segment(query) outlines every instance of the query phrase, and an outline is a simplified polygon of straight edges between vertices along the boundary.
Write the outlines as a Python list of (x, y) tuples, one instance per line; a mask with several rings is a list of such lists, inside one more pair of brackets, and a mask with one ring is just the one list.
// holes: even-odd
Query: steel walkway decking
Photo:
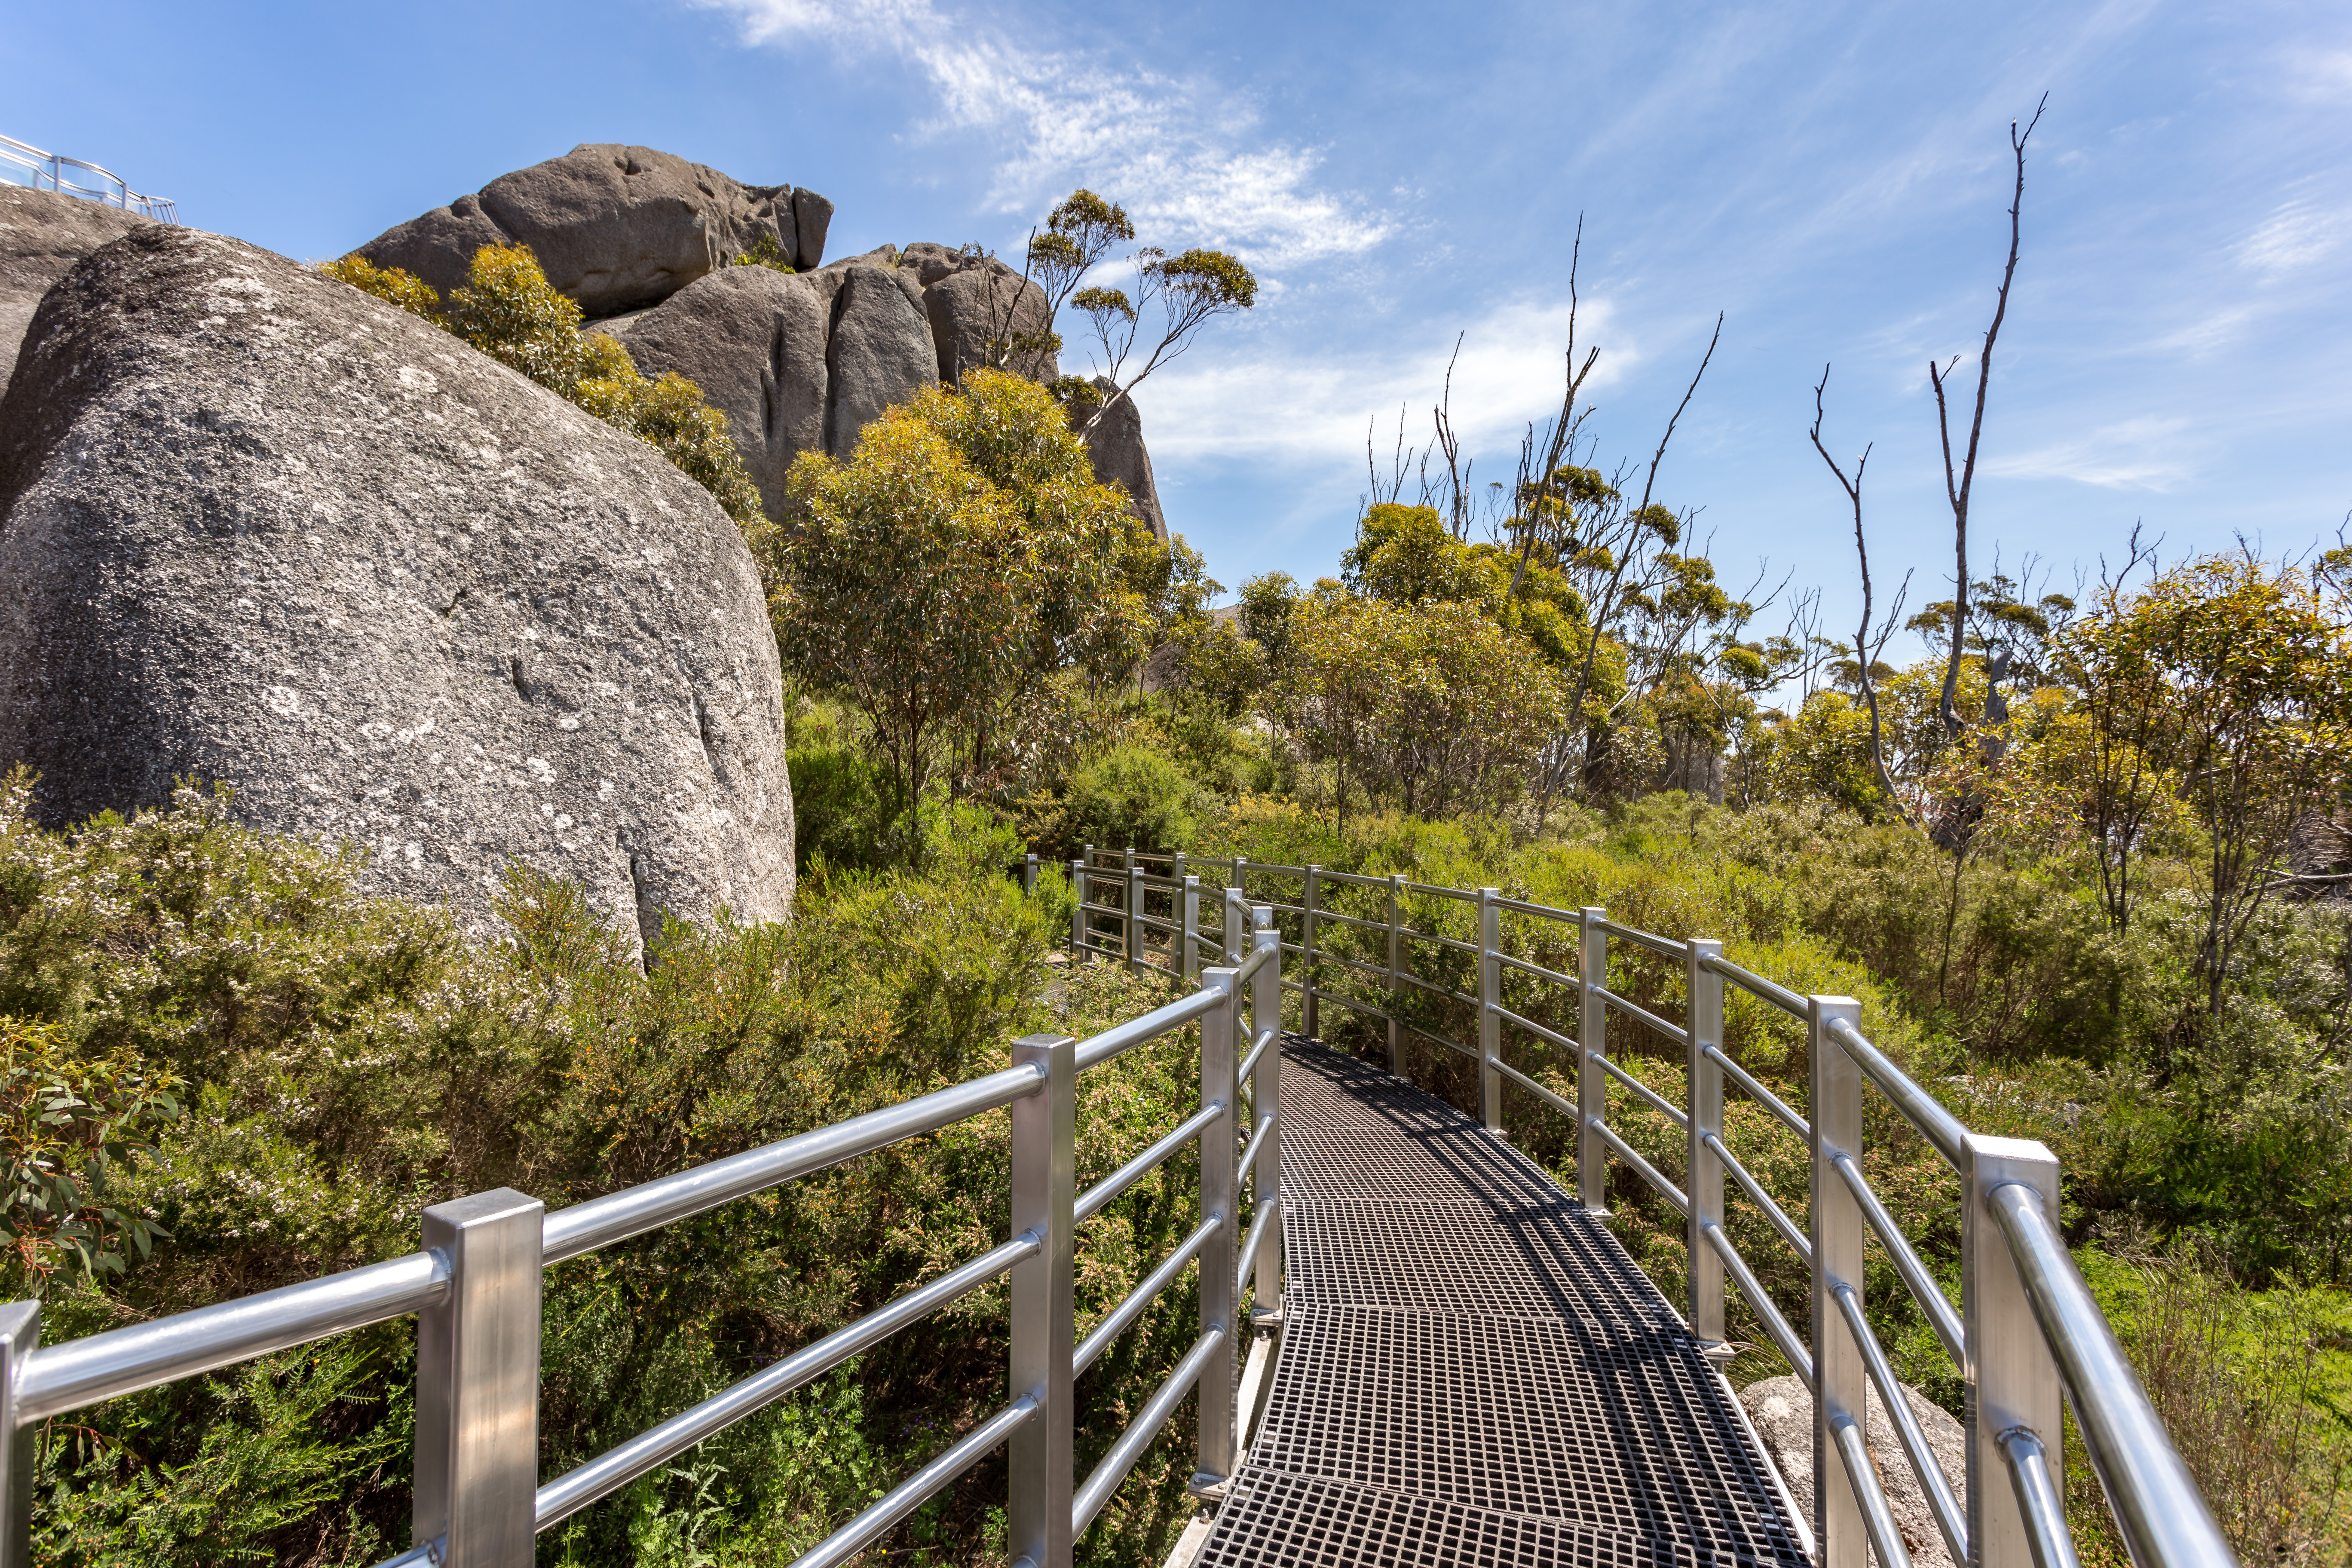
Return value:
[(1456, 1110), (1373, 1067), (1293, 1036), (1283, 1042), (1282, 1155), (1288, 1273), (1284, 1336), (1265, 1416), (1196, 1563), (1219, 1568), (1363, 1564), (1590, 1565), (1742, 1563), (1802, 1568), (1811, 1562), (1772, 1475), (1724, 1383), (1677, 1315), (1601, 1224), (1530, 1162)]

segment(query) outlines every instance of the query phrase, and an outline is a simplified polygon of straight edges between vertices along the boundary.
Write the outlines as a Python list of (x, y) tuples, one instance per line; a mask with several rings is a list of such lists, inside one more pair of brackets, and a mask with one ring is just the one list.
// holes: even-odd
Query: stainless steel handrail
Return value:
[(1958, 1315), (1850, 1155), (1839, 1153), (1831, 1162), (1855, 1199), (1871, 1228), (1876, 1233), (1907, 1288), (1957, 1367), (1965, 1369), (1964, 1327)]
[(1082, 1072), (1180, 1027), (1214, 1010), (1223, 1001), (1217, 993), (1202, 991), (1171, 1003), (1095, 1036), (1078, 1045), (1077, 1066)]
[(1689, 1118), (1685, 1112), (1675, 1107), (1606, 1056), (1597, 1052), (1590, 1053), (1590, 1058), (1605, 1072), (1680, 1128), (1688, 1129)]
[(1831, 1294), (1864, 1360), (1865, 1369), (1896, 1429), (1898, 1440), (1927, 1500), (1955, 1564), (1969, 1563), (1968, 1532), (1964, 1516), (1949, 1482), (1933, 1453), (1887, 1358), (1868, 1324), (1858, 1296), (1851, 1287), (1841, 1283)]
[(1074, 1223), (1084, 1223), (1135, 1183), (1173, 1156), (1224, 1114), (1226, 1107), (1222, 1100), (1210, 1103), (1103, 1180), (1078, 1195), (1074, 1204)]
[(1676, 1043), (1688, 1044), (1688, 1036), (1686, 1030), (1652, 1013), (1617, 994), (1598, 986), (1588, 988), (1602, 999), (1606, 1004)]
[(1587, 1123), (1596, 1134), (1647, 1183), (1667, 1199), (1671, 1205), (1686, 1217), (1689, 1212), (1689, 1200), (1683, 1191), (1660, 1173), (1603, 1121), (1594, 1117)]
[(1734, 1156), (1717, 1135), (1710, 1131), (1702, 1134), (1702, 1142), (1723, 1165), (1780, 1236), (1810, 1268), (1812, 1260), (1812, 1244), (1796, 1226), (1777, 1201), (1771, 1198), (1746, 1165)]
[(958, 1479), (980, 1458), (1007, 1440), (1039, 1410), (1035, 1398), (1025, 1395), (1013, 1401), (810, 1552), (796, 1559), (792, 1568), (837, 1568), (941, 1489)]
[(2080, 1432), (2134, 1563), (2147, 1568), (2233, 1568), (2236, 1559), (2179, 1454), (2035, 1191), (2020, 1183), (1995, 1186), (1984, 1200), (2009, 1247), (2033, 1314), (2068, 1389)]
[(1205, 1331), (1088, 1477), (1076, 1498), (1073, 1513), (1075, 1534), (1082, 1534), (1089, 1526), (1202, 1373), (1211, 1358), (1229, 1336), (1230, 1328), (1220, 1327)]
[(1748, 1094), (1801, 1138), (1811, 1140), (1811, 1124), (1716, 1046), (1709, 1045), (1702, 1054), (1734, 1080)]
[(536, 1529), (541, 1531), (652, 1472), (674, 1457), (997, 1277), (1042, 1249), (1043, 1242), (1033, 1231), (1024, 1233), (814, 1342), (537, 1489), (535, 1508)]
[(1707, 962), (1707, 967), (1718, 975), (1734, 983), (1751, 994), (1801, 1019), (1808, 1017), (1809, 1010), (1802, 996), (1790, 989), (1717, 956)]
[(1963, 1149), (1967, 1132), (1957, 1119), (1893, 1063), (1852, 1025), (1841, 1019), (1832, 1022), (1829, 1028), (1870, 1079), (1956, 1170), (1966, 1168)]
[(1220, 1212), (1206, 1218), (1110, 1312), (1107, 1313), (1074, 1352), (1074, 1375), (1084, 1371), (1172, 1283), (1210, 1241), (1224, 1229), (1224, 1216)]
[(421, 1253), (35, 1350), (27, 1357), (17, 1387), (14, 1411), (19, 1425), (417, 1311), (443, 1300), (450, 1284), (450, 1260), (438, 1253)]
[(1775, 1346), (1809, 1392), (1818, 1392), (1813, 1359), (1719, 1223), (1709, 1221), (1701, 1226), (1702, 1237), (1731, 1275)]
[(934, 1131), (1035, 1094), (1045, 1086), (1045, 1074), (1034, 1066), (1016, 1067), (650, 1183), (554, 1212), (546, 1219), (541, 1259), (550, 1266), (656, 1228), (923, 1132)]
[[(6, 136), (0, 136), (0, 160), (20, 165), (34, 174), (31, 188), (39, 189), (45, 174), (52, 191), (93, 199), (169, 224), (176, 224), (176, 204), (173, 198), (153, 196), (132, 191), (121, 177), (96, 163), (51, 153)], [(107, 192), (64, 180), (61, 168), (68, 165), (89, 171), (113, 184), (114, 198), (110, 204)]]

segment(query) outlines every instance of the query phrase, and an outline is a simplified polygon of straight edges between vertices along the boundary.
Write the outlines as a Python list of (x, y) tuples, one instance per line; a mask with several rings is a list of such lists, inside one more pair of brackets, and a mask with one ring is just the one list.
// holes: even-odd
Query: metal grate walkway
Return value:
[(1282, 1352), (1255, 1444), (1196, 1562), (1217, 1568), (1364, 1564), (1590, 1565), (1749, 1563), (1804, 1568), (1810, 1560), (1731, 1394), (1675, 1313), (1599, 1222), (1531, 1163), (1457, 1110), (1374, 1068), (1294, 1037), (1283, 1043), (1283, 1184), (1289, 1279)]

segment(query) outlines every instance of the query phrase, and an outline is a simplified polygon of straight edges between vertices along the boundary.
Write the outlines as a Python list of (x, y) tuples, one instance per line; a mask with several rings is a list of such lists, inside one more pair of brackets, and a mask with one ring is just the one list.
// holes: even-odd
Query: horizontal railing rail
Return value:
[[(655, 1472), (687, 1450), (983, 1286), (1009, 1279), (1010, 1399), (797, 1561), (800, 1568), (843, 1563), (997, 1449), (1010, 1445), (1006, 1506), (1013, 1558), (1035, 1568), (1069, 1568), (1075, 1543), (1186, 1397), (1197, 1394), (1197, 1489), (1220, 1490), (1237, 1468), (1234, 1357), (1246, 1296), (1259, 1322), (1278, 1322), (1284, 1264), (1279, 1226), (1281, 942), (1271, 910), (1226, 905), (1225, 965), (1197, 966), (1197, 877), (1180, 883), (1186, 995), (1093, 1037), (1029, 1036), (1004, 1070), (550, 1214), (538, 1200), (505, 1189), (426, 1208), (421, 1250), (400, 1258), (58, 1345), (41, 1346), (38, 1302), (0, 1305), (0, 1568), (28, 1563), (34, 1432), (42, 1422), (69, 1411), (358, 1329), (413, 1316), (417, 1320), (415, 1478), (410, 1548), (391, 1563), (448, 1568), (528, 1568), (537, 1534)], [(537, 1484), (541, 1280), (547, 1268), (901, 1142), (1001, 1109), (1012, 1114), (1008, 1239), (543, 1485)], [(1148, 1042), (1198, 1026), (1201, 1108), (1083, 1194), (1075, 1189), (1077, 1077)], [(1078, 1342), (1075, 1333), (1075, 1233), (1140, 1179), (1197, 1145), (1200, 1223)], [(1194, 1343), (1083, 1483), (1073, 1474), (1073, 1382), (1189, 1269), (1197, 1270), (1200, 1325)], [(1244, 1184), (1256, 1212), (1246, 1237), (1240, 1234)]]
[[(0, 174), (14, 183), (95, 201), (135, 212), (167, 224), (177, 224), (176, 205), (173, 198), (154, 196), (132, 191), (120, 176), (96, 163), (51, 153), (5, 136), (0, 136)], [(98, 184), (85, 185), (64, 173), (69, 168), (96, 178)]]
[[(2223, 1568), (2227, 1545), (2073, 1264), (2056, 1224), (2057, 1163), (2042, 1146), (1976, 1136), (1864, 1033), (1852, 998), (1802, 994), (1728, 960), (1714, 940), (1674, 938), (1611, 921), (1602, 908), (1561, 909), (1489, 889), (1450, 889), (1408, 879), (1223, 857), (1102, 851), (1090, 846), (1069, 868), (1081, 910), (1118, 922), (1118, 942), (1091, 949), (1191, 975), (1199, 950), (1234, 961), (1244, 906), (1277, 920), (1279, 951), (1298, 960), (1279, 986), (1298, 995), (1299, 1027), (1316, 1037), (1328, 1002), (1386, 1027), (1390, 1070), (1406, 1074), (1405, 1044), (1421, 1039), (1475, 1063), (1482, 1120), (1501, 1134), (1506, 1083), (1574, 1122), (1578, 1197), (1604, 1210), (1612, 1160), (1685, 1217), (1686, 1321), (1712, 1359), (1727, 1360), (1726, 1289), (1736, 1289), (1774, 1348), (1814, 1396), (1815, 1448), (1835, 1478), (1816, 1490), (1813, 1531), (1821, 1568), (1907, 1568), (1909, 1557), (1865, 1443), (1866, 1387), (1874, 1387), (1954, 1561), (2068, 1568), (2074, 1553), (2063, 1506), (2061, 1398), (2071, 1402), (2131, 1561), (2144, 1568)], [(1864, 1087), (1876, 1091), (1960, 1176), (1964, 1214), (1958, 1304), (1870, 1184), (1863, 1136)], [(1967, 1385), (1965, 1489), (1936, 1460), (1864, 1310), (1864, 1249), (1874, 1239)], [(1727, 984), (1805, 1026), (1808, 1079), (1801, 1113), (1727, 1051), (1724, 1031)], [(1726, 1089), (1737, 1091), (1806, 1147), (1811, 1161), (1806, 1220), (1801, 1226), (1726, 1142)], [(1730, 1237), (1726, 1194), (1736, 1192), (1804, 1268), (1811, 1292), (1801, 1335)], [(1612, 1016), (1684, 1063), (1681, 1104), (1609, 1052)], [(1612, 941), (1644, 955), (1622, 984), (1654, 974), (1660, 959), (1683, 972), (1681, 1023), (1611, 984)], [(1619, 1128), (1610, 1105), (1612, 1086), (1670, 1130), (1685, 1168), (1679, 1186)], [(1505, 1033), (1568, 1058), (1568, 1083), (1553, 1084), (1506, 1058)], [(1140, 918), (1139, 862), (1168, 866), (1169, 916)], [(1405, 919), (1412, 901), (1452, 925), (1466, 914), (1471, 931), (1418, 929)], [(1521, 952), (1506, 951), (1504, 919), (1536, 921)], [(1227, 887), (1202, 910), (1195, 892), (1204, 871)], [(1475, 1047), (1448, 1035), (1449, 1019), (1475, 1027)], [(1116, 889), (1113, 902), (1090, 902), (1089, 886)]]

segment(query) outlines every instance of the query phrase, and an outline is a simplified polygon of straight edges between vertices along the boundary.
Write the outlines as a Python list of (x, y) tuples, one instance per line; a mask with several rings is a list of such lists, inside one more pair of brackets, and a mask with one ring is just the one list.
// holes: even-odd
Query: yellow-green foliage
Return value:
[(1150, 608), (1131, 584), (1130, 554), (1159, 548), (1128, 512), (1122, 491), (1095, 480), (1088, 453), (1047, 391), (1014, 375), (977, 370), (958, 392), (933, 385), (867, 426), (848, 461), (806, 453), (796, 462), (789, 483), (801, 514), (792, 532), (773, 535), (772, 561), (782, 590), (775, 623), (785, 662), (818, 688), (840, 692), (865, 712), (906, 805), (920, 800), (951, 733), (1011, 734), (1021, 705), (1055, 671), (1075, 665), (1121, 670), (1141, 654)]
[[(446, 912), (355, 892), (356, 858), (237, 827), (223, 796), (184, 789), (173, 807), (52, 834), (26, 818), (30, 782), (19, 773), (0, 787), (0, 996), (16, 1113), (65, 1118), (15, 1135), (15, 1147), (89, 1178), (91, 1152), (112, 1146), (101, 1202), (162, 1226), (151, 1256), (99, 1234), (125, 1268), (58, 1268), (47, 1282), (44, 1339), (56, 1342), (414, 1250), (422, 1205), (505, 1184), (562, 1205), (824, 1124), (1005, 1065), (1011, 1039), (1045, 1027), (1090, 1032), (1163, 998), (1112, 973), (1074, 978), (1057, 1013), (1043, 1003), (1046, 949), (1068, 905), (1024, 898), (1000, 868), (1015, 846), (970, 806), (958, 813), (928, 876), (842, 876), (803, 894), (792, 926), (667, 925), (648, 975), (570, 887), (518, 872), (506, 897), (507, 941), (468, 941)], [(556, 1475), (1002, 1240), (1009, 1128), (998, 1111), (549, 1272), (538, 1470)], [(94, 1407), (44, 1431), (34, 1521), (42, 1561), (85, 1563), (380, 1562), (405, 1542), (415, 1329), (403, 1321)], [(1000, 1283), (865, 1354), (855, 1366), (728, 1429), (662, 1477), (569, 1521), (551, 1549), (570, 1563), (782, 1562), (833, 1530), (1002, 1399), (1007, 1304)], [(1187, 1042), (1131, 1053), (1082, 1085), (1080, 1179), (1097, 1180), (1192, 1110), (1198, 1074)], [(1078, 1243), (1080, 1331), (1092, 1325), (1198, 1222), (1183, 1156), (1111, 1205)], [(1081, 1385), (1080, 1461), (1090, 1464), (1194, 1338), (1195, 1300), (1181, 1286), (1154, 1305)], [(1188, 1432), (1180, 1423), (1155, 1448), (1088, 1539), (1095, 1563), (1158, 1563), (1185, 1523)], [(888, 1546), (945, 1565), (1002, 1560), (1001, 1480), (984, 1469), (910, 1520)], [(27, 1211), (19, 1192), (17, 1238), (89, 1207)], [(160, 1117), (172, 1075), (188, 1081), (189, 1115)]]
[(671, 372), (649, 380), (639, 373), (625, 346), (606, 333), (581, 333), (582, 312), (578, 304), (554, 289), (528, 247), (489, 246), (478, 250), (469, 268), (469, 285), (454, 289), (443, 310), (431, 289), (400, 269), (379, 270), (355, 253), (320, 270), (424, 317), (607, 423), (646, 441), (708, 491), (749, 536), (756, 537), (768, 524), (760, 497), (732, 442), (726, 414), (709, 405), (698, 384)]
[(794, 275), (797, 269), (784, 257), (776, 236), (772, 233), (762, 233), (749, 251), (736, 256), (731, 265), (762, 265), (785, 275)]
[(430, 286), (400, 268), (378, 269), (362, 256), (355, 252), (338, 260), (321, 264), (318, 270), (431, 321), (441, 325), (439, 296)]
[(59, 1268), (75, 1268), (86, 1275), (122, 1272), (131, 1251), (144, 1258), (160, 1232), (142, 1209), (112, 1202), (116, 1168), (127, 1160), (152, 1152), (146, 1141), (180, 1113), (177, 1076), (156, 1069), (128, 1047), (93, 1053), (77, 1051), (63, 1027), (0, 1015), (0, 1234), (9, 1250), (0, 1268), (0, 1283), (18, 1294), (39, 1294)]

